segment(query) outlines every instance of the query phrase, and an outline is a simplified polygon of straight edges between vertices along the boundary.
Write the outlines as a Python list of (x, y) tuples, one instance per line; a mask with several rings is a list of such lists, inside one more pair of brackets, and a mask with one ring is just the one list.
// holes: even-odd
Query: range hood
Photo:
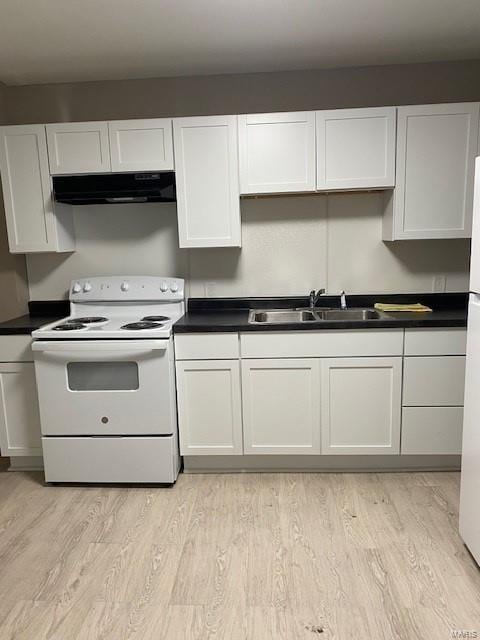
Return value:
[(57, 176), (53, 176), (53, 186), (54, 198), (56, 202), (75, 205), (98, 204), (115, 204), (145, 202), (176, 202), (175, 177), (174, 172), (145, 172), (143, 173), (121, 173)]

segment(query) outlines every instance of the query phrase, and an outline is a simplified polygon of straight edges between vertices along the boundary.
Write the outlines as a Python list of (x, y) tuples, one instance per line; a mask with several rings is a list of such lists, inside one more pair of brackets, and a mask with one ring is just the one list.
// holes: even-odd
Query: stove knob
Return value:
[(171, 286), (170, 289), (172, 293), (174, 293), (178, 291), (178, 284), (174, 282)]
[(162, 282), (160, 286), (160, 290), (163, 292), (167, 292), (168, 290), (168, 284), (166, 282)]
[(78, 293), (80, 292), (82, 288), (80, 283), (79, 282), (75, 282), (73, 285), (72, 290), (73, 293)]
[(90, 284), (92, 283), (86, 282), (83, 287), (83, 291), (86, 293), (91, 291), (92, 289), (92, 285)]
[(121, 285), (121, 290), (125, 292), (129, 290), (129, 283), (127, 282), (122, 282)]

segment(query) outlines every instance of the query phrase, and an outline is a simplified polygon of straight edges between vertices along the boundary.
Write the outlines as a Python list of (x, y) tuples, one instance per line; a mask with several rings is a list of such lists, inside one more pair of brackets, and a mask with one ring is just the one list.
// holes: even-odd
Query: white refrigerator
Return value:
[(480, 156), (476, 159), (475, 190), (473, 209), (473, 220), (468, 320), (464, 418), (460, 504), (460, 534), (476, 561), (480, 564)]

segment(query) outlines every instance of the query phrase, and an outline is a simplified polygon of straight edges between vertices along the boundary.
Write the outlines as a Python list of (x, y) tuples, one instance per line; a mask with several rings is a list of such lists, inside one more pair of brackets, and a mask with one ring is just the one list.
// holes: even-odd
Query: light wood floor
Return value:
[(342, 640), (449, 639), (451, 629), (480, 630), (480, 572), (457, 535), (459, 475), (455, 473), (371, 474), (282, 474), (182, 475), (173, 489), (91, 487), (43, 487), (40, 473), (0, 473), (0, 640), (168, 640), (288, 640), (321, 638)]

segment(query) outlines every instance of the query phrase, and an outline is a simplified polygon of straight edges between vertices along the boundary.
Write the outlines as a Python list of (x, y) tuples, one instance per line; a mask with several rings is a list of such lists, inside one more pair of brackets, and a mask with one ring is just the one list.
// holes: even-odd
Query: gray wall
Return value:
[[(31, 297), (36, 299), (64, 297), (71, 278), (99, 273), (112, 274), (133, 273), (176, 275), (187, 277), (190, 295), (266, 295), (303, 293), (312, 287), (325, 286), (332, 294), (343, 288), (350, 292), (430, 291), (434, 275), (445, 275), (449, 291), (465, 290), (468, 285), (469, 242), (461, 240), (385, 243), (381, 242), (382, 194), (357, 193), (326, 196), (274, 197), (242, 200), (243, 249), (178, 250), (175, 209), (167, 206), (80, 208), (74, 213), (78, 250), (70, 255), (32, 255), (27, 258)], [(6, 91), (6, 118), (9, 123), (23, 123), (293, 110), (480, 100), (480, 61), (258, 74), (10, 87)]]
[[(26, 269), (25, 259), (23, 255), (13, 255), (9, 253), (6, 229), (2, 195), (0, 190), (0, 298), (1, 302), (0, 307), (0, 321), (5, 320), (20, 315), (26, 311), (28, 295)], [(6, 119), (6, 87), (0, 83), (0, 124), (4, 123)]]
[(460, 62), (380, 66), (327, 70), (169, 78), (138, 80), (9, 87), (7, 91), (8, 122), (23, 123), (213, 114), (351, 107), (480, 100), (480, 60)]

